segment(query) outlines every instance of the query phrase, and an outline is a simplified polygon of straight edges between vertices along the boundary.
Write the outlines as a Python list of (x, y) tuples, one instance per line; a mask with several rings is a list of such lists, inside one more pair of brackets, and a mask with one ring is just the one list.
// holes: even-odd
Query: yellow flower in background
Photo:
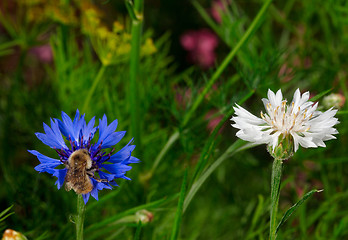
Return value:
[(71, 5), (69, 4), (60, 4), (60, 3), (56, 1), (50, 2), (53, 4), (48, 4), (46, 8), (45, 9), (45, 15), (52, 19), (54, 21), (62, 23), (66, 25), (77, 25), (78, 23), (78, 19), (75, 14), (75, 8), (71, 7)]
[[(49, 20), (61, 23), (65, 25), (77, 27), (80, 26), (80, 31), (84, 34), (90, 37), (93, 48), (103, 65), (107, 66), (108, 65), (120, 63), (128, 60), (131, 49), (131, 35), (127, 26), (123, 21), (115, 21), (110, 27), (103, 23), (103, 12), (98, 9), (94, 4), (86, 0), (74, 0), (67, 3), (62, 1), (46, 0), (24, 0), (18, 2), (26, 8), (26, 20), (32, 23), (48, 23)], [(145, 37), (140, 52), (141, 56), (147, 56), (156, 52), (157, 50), (153, 41), (151, 38)]]
[(154, 44), (153, 40), (151, 38), (147, 38), (145, 41), (144, 45), (141, 48), (141, 55), (151, 55), (157, 51), (157, 49), (155, 45)]
[(62, 23), (68, 25), (78, 25), (78, 19), (76, 15), (76, 6), (66, 3), (61, 2), (63, 1), (47, 0), (24, 0), (22, 1), (17, 1), (19, 5), (24, 6), (26, 11), (25, 14), (26, 20), (30, 22), (35, 22), (35, 23), (39, 22), (43, 23), (48, 21), (46, 20), (51, 20)]
[[(117, 21), (113, 22), (113, 27), (112, 32), (105, 26), (101, 24), (92, 31), (85, 31), (90, 36), (93, 47), (103, 65), (105, 66), (119, 63), (125, 61), (129, 58), (129, 54), (131, 49), (131, 36), (126, 30), (123, 24)], [(157, 50), (151, 38), (147, 38), (144, 43), (141, 47), (141, 55), (143, 56), (150, 55), (156, 52)], [(96, 21), (93, 22), (96, 23)]]

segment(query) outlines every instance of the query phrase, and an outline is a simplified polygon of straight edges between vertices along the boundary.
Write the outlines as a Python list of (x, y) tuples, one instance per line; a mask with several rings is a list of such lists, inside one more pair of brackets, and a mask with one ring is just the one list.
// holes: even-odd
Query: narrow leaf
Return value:
[(0, 213), (0, 219), (1, 217), (0, 222), (7, 218), (9, 216), (15, 213), (11, 212), (13, 213), (8, 213), (13, 206), (12, 204), (11, 206), (6, 209)]
[(247, 143), (239, 139), (233, 143), (213, 164), (204, 172), (192, 186), (189, 191), (185, 199), (183, 211), (185, 212), (189, 204), (197, 192), (210, 175), (221, 165), (221, 163), (228, 159), (234, 154), (243, 149), (245, 149), (253, 145), (248, 145)]
[(309, 100), (315, 102), (316, 101), (322, 97), (324, 96), (331, 91), (332, 91), (332, 89), (328, 89), (328, 90), (322, 92), (318, 94)]
[(135, 13), (133, 3), (131, 0), (125, 0), (125, 4), (129, 14), (132, 20), (138, 20)]
[(120, 219), (123, 217), (133, 214), (138, 211), (144, 209), (151, 209), (156, 208), (178, 197), (176, 193), (175, 195), (168, 197), (163, 198), (159, 200), (138, 206), (127, 210), (118, 214), (114, 215), (99, 222), (91, 225), (85, 230), (85, 233), (88, 234), (96, 230), (104, 227), (107, 225)]
[(315, 189), (305, 194), (298, 202), (288, 209), (282, 218), (278, 226), (277, 227), (276, 231), (277, 233), (279, 229), (296, 210), (299, 206), (311, 196), (315, 193), (317, 192), (321, 192), (324, 190), (317, 190)]
[(142, 222), (140, 221), (139, 220), (137, 227), (134, 238), (134, 240), (140, 240), (140, 235), (142, 226)]
[[(191, 181), (194, 182), (196, 179), (201, 173), (205, 167), (211, 154), (215, 148), (214, 149), (215, 142), (215, 138), (225, 122), (233, 115), (234, 111), (233, 107), (231, 107), (229, 111), (226, 113), (224, 113), (224, 117), (214, 129), (213, 131), (206, 142), (203, 149), (198, 162), (195, 168), (195, 170)], [(247, 95), (246, 95), (237, 103), (240, 105), (243, 103), (248, 99), (254, 94), (254, 90), (250, 90)]]
[(180, 197), (178, 203), (177, 209), (175, 217), (174, 224), (172, 231), (171, 240), (175, 240), (179, 237), (178, 236), (180, 230), (181, 220), (182, 222), (183, 207), (185, 198), (187, 181), (187, 175), (188, 171), (186, 170), (181, 188)]

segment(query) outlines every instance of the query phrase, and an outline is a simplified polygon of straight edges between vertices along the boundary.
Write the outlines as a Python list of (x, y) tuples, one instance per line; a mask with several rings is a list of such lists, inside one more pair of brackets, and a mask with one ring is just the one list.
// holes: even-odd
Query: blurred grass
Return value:
[[(119, 181), (120, 188), (102, 191), (98, 202), (93, 199), (86, 206), (85, 239), (169, 239), (172, 235), (177, 239), (267, 239), (269, 217), (271, 160), (264, 145), (223, 158), (223, 163), (217, 162), (237, 139), (229, 121), (233, 104), (245, 100), (243, 105), (257, 115), (263, 107), (260, 99), (265, 96), (268, 88), (275, 90), (281, 88), (285, 96), (290, 100), (295, 89), (307, 90), (316, 95), (333, 93), (340, 93), (348, 98), (347, 83), (348, 3), (344, 1), (274, 1), (264, 13), (257, 26), (257, 31), (247, 32), (265, 1), (224, 1), (226, 8), (221, 14), (221, 23), (213, 21), (209, 9), (213, 3), (209, 0), (195, 1), (182, 11), (189, 12), (184, 19), (167, 19), (184, 4), (184, 0), (177, 2), (150, 0), (145, 2), (145, 28), (141, 44), (146, 47), (146, 39), (153, 39), (157, 51), (140, 55), (139, 73), (137, 81), (139, 105), (139, 124), (142, 141), (142, 150), (137, 156), (141, 161), (127, 174), (133, 181)], [(42, 122), (48, 122), (50, 117), (58, 118), (61, 110), (71, 115), (78, 109), (85, 111), (87, 119), (95, 116), (100, 119), (104, 113), (111, 119), (119, 119), (118, 129), (128, 131), (125, 139), (115, 147), (120, 148), (133, 137), (130, 131), (132, 105), (129, 100), (129, 88), (130, 70), (128, 52), (113, 56), (118, 60), (110, 63), (98, 78), (98, 71), (103, 68), (100, 49), (96, 49), (95, 41), (98, 30), (86, 34), (84, 22), (94, 8), (102, 13), (99, 20), (110, 30), (115, 19), (124, 25), (121, 35), (126, 39), (131, 30), (128, 24), (126, 6), (110, 1), (97, 4), (86, 1), (69, 1), (65, 4), (57, 4), (53, 1), (17, 1), (2, 1), (0, 5), (0, 152), (1, 156), (0, 195), (1, 206), (5, 209), (13, 204), (14, 213), (2, 222), (8, 227), (23, 232), (29, 239), (73, 239), (75, 235), (71, 216), (76, 213), (75, 193), (56, 189), (55, 180), (46, 174), (39, 174), (32, 169), (39, 161), (27, 153), (26, 149), (35, 149), (54, 158), (55, 153), (35, 138), (34, 132), (42, 132)], [(326, 148), (314, 149), (300, 149), (292, 159), (284, 163), (284, 173), (280, 202), (279, 218), (310, 189), (325, 189), (321, 194), (315, 194), (290, 217), (279, 233), (278, 239), (348, 239), (347, 176), (348, 163), (347, 152), (347, 103), (339, 116), (338, 139), (329, 141)], [(212, 28), (220, 38), (215, 66), (205, 69), (188, 65), (177, 47), (179, 43), (178, 31), (182, 34), (187, 30), (183, 21), (196, 28)], [(145, 208), (153, 214), (153, 221), (146, 223), (119, 221)], [(47, 43), (52, 48), (53, 58), (51, 62), (43, 62), (30, 49)], [(227, 65), (221, 65), (232, 49), (236, 49), (234, 59), (230, 58)], [(218, 123), (213, 130), (207, 128), (208, 122), (220, 116)], [(187, 195), (180, 190), (187, 170)], [(194, 195), (188, 195), (197, 182), (201, 184)], [(188, 208), (179, 193), (190, 197)], [(128, 49), (127, 42), (117, 43), (124, 50)], [(251, 35), (243, 45), (237, 44), (250, 33)], [(185, 210), (181, 217), (179, 213), (182, 206)]]

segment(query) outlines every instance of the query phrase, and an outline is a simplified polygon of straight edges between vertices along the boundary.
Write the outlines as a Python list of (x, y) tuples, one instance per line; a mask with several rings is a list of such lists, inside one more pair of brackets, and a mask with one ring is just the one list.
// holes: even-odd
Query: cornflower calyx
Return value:
[(270, 154), (273, 158), (281, 160), (285, 160), (290, 158), (293, 156), (294, 150), (294, 146), (292, 138), (291, 140), (291, 135), (282, 135), (282, 133), (279, 137), (278, 141), (279, 141), (278, 145), (273, 149), (273, 147), (269, 145), (268, 145), (267, 149)]

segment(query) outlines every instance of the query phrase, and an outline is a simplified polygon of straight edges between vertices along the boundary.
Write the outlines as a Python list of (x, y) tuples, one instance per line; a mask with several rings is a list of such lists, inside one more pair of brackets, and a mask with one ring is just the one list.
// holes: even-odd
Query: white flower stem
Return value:
[(276, 231), (277, 225), (276, 216), (277, 218), (278, 206), (279, 200), (280, 186), (282, 171), (282, 160), (278, 159), (274, 159), (273, 165), (272, 167), (271, 188), (271, 200), (270, 221), (270, 240), (275, 240), (277, 236)]

